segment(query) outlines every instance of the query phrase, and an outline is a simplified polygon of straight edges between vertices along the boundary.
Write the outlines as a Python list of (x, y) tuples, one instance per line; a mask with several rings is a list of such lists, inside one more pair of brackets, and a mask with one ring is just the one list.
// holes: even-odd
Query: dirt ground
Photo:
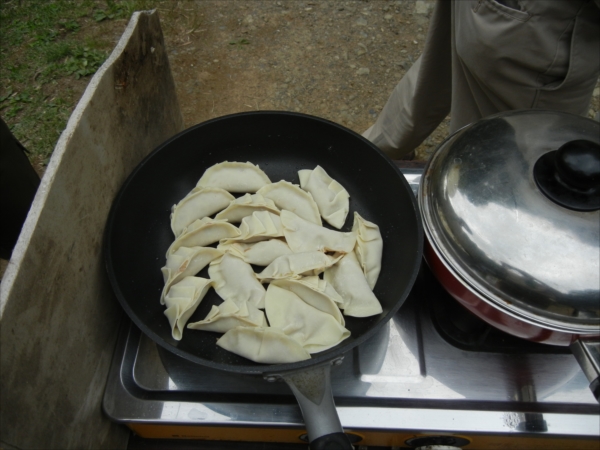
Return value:
[[(189, 126), (221, 115), (250, 110), (289, 110), (315, 115), (334, 121), (360, 133), (371, 125), (384, 105), (391, 91), (422, 51), (433, 1), (392, 1), (382, 0), (360, 1), (234, 1), (205, 0), (184, 3), (175, 21), (170, 11), (159, 9), (185, 125)], [(418, 150), (418, 159), (425, 159), (447, 132), (447, 124), (443, 124)]]
[[(223, 115), (250, 110), (281, 110), (296, 111), (326, 118), (361, 133), (374, 122), (394, 87), (422, 52), (434, 0), (136, 0), (138, 4), (158, 9), (181, 109), (186, 127)], [(90, 18), (81, 18), (81, 41), (101, 42), (108, 51), (114, 48), (128, 23), (128, 18), (97, 22)], [(69, 77), (41, 87), (50, 99), (59, 93), (74, 108), (90, 79)], [(416, 159), (426, 160), (440, 142), (447, 136), (449, 119), (447, 118), (417, 150)], [(589, 116), (600, 120), (600, 83), (595, 89)], [(43, 159), (33, 162), (38, 173), (43, 174), (45, 167)], [(36, 143), (25, 140), (25, 146), (32, 149)], [(25, 139), (37, 139), (26, 134)], [(18, 116), (11, 121), (18, 124)]]
[[(374, 122), (394, 87), (422, 52), (434, 0), (354, 0), (350, 1), (248, 0), (189, 0), (172, 2), (158, 8), (180, 104), (186, 127), (219, 116), (248, 110), (285, 110), (301, 112), (329, 119), (361, 133)], [(426, 160), (448, 133), (449, 118), (446, 118), (425, 142), (416, 149), (416, 160)], [(599, 120), (600, 101), (598, 85), (595, 89), (589, 116)]]
[[(307, 1), (293, 0), (163, 0), (157, 4), (178, 96), (186, 127), (223, 115), (252, 110), (280, 110), (295, 111), (326, 118), (361, 133), (373, 123), (394, 87), (422, 52), (434, 0), (392, 0)], [(83, 38), (105, 40), (110, 48), (114, 48), (127, 24), (127, 20), (122, 19), (86, 25)], [(417, 150), (417, 159), (425, 160), (447, 133), (447, 120)], [(68, 82), (75, 104), (90, 78)]]
[[(284, 110), (301, 112), (329, 119), (361, 133), (373, 123), (396, 85), (422, 52), (433, 7), (433, 0), (140, 0), (143, 4), (158, 10), (184, 121), (186, 127), (223, 115), (252, 110)], [(81, 40), (103, 41), (107, 50), (115, 47), (127, 24), (127, 19), (96, 22), (92, 20), (82, 21)], [(75, 106), (91, 77), (76, 80), (71, 77), (46, 87), (50, 98), (59, 90)], [(426, 141), (417, 148), (416, 159), (426, 160), (448, 133), (449, 118), (445, 119)], [(600, 83), (595, 89), (589, 116), (600, 120)], [(43, 163), (33, 164), (41, 175), (45, 168)]]

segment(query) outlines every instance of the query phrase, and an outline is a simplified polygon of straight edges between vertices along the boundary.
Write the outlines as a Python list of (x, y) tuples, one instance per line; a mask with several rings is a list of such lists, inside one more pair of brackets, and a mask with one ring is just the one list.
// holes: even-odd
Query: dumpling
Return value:
[(165, 298), (165, 304), (167, 308), (164, 313), (168, 319), (171, 326), (173, 339), (181, 340), (184, 328), (186, 323), (198, 307), (212, 283), (212, 281), (208, 279), (198, 277), (188, 276), (183, 279), (172, 286)]
[(343, 254), (334, 254), (334, 256), (330, 256), (322, 252), (316, 251), (309, 252), (293, 253), (278, 257), (261, 272), (256, 277), (263, 282), (268, 282), (274, 279), (289, 278), (298, 278), (304, 275), (317, 275), (337, 262)]
[(327, 269), (324, 274), (324, 280), (331, 284), (344, 300), (344, 304), (339, 307), (345, 310), (343, 315), (358, 317), (367, 317), (382, 313), (382, 308), (379, 302), (369, 286), (354, 252), (350, 252), (343, 257), (333, 266)]
[(283, 289), (271, 283), (268, 288), (265, 303), (266, 314), (271, 327), (281, 329), (284, 333), (298, 342), (310, 353), (317, 353), (331, 348), (350, 336), (350, 331), (344, 328), (332, 315), (319, 310), (305, 302), (297, 295), (289, 290)]
[(350, 232), (344, 233), (319, 226), (303, 219), (291, 212), (283, 210), (280, 216), (284, 234), (287, 242), (291, 249), (295, 252), (302, 252), (318, 250), (321, 251), (333, 251), (347, 253), (353, 251), (356, 241), (356, 236), (354, 232)]
[(239, 258), (226, 252), (222, 257), (215, 260), (211, 263), (208, 270), (210, 278), (214, 281), (214, 287), (218, 295), (224, 300), (230, 300), (236, 303), (238, 306), (246, 302), (257, 308), (264, 309), (264, 299), (266, 292), (264, 287), (258, 280), (250, 265)]
[(226, 208), (235, 198), (225, 190), (218, 188), (205, 188), (193, 190), (177, 204), (172, 207), (171, 222), (171, 229), (177, 238), (184, 230), (187, 227), (195, 221), (214, 214)]
[(281, 330), (269, 327), (264, 328), (258, 327), (236, 327), (226, 332), (221, 338), (217, 340), (217, 345), (231, 352), (251, 360), (259, 363), (274, 364), (292, 363), (304, 360), (310, 359), (310, 355), (298, 342), (284, 334)]
[(280, 217), (267, 211), (258, 211), (249, 216), (244, 218), (240, 226), (240, 235), (234, 238), (222, 240), (221, 243), (226, 245), (235, 242), (242, 242), (247, 243), (256, 242), (269, 239), (276, 237), (283, 237), (283, 229)]
[(256, 194), (247, 194), (238, 198), (231, 202), (229, 206), (215, 216), (215, 219), (220, 220), (226, 220), (232, 223), (241, 222), (243, 218), (251, 215), (257, 211), (267, 211), (279, 215), (280, 211), (272, 200), (264, 197), (258, 193)]
[(343, 301), (337, 292), (326, 281), (322, 280), (317, 276), (311, 276), (298, 279), (290, 279), (292, 278), (273, 280), (270, 284), (294, 293), (306, 303), (315, 308), (331, 315), (343, 326), (346, 323), (337, 303)]
[(248, 162), (226, 162), (216, 164), (208, 168), (198, 182), (196, 187), (214, 187), (221, 188), (229, 192), (242, 193), (254, 193), (265, 185), (271, 183), (270, 179), (258, 166)]
[(218, 306), (213, 305), (207, 316), (201, 321), (188, 324), (187, 328), (215, 332), (224, 333), (237, 326), (258, 327), (264, 327), (268, 326), (264, 312), (246, 303), (237, 304), (231, 300), (227, 300)]
[(292, 251), (289, 247), (286, 242), (280, 239), (276, 238), (252, 243), (231, 242), (228, 244), (220, 244), (217, 248), (224, 252), (228, 252), (242, 259), (247, 263), (262, 266), (267, 266), (278, 257), (292, 253)]
[(315, 170), (301, 170), (298, 172), (302, 189), (310, 193), (318, 206), (320, 213), (324, 220), (334, 227), (340, 229), (344, 225), (349, 209), (349, 194), (342, 185), (330, 177), (321, 166), (316, 166)]
[(164, 305), (164, 298), (172, 285), (186, 277), (195, 275), (213, 260), (223, 255), (223, 251), (210, 247), (181, 247), (174, 252), (167, 255), (166, 265), (161, 269), (165, 285), (162, 292), (160, 302)]
[(306, 276), (298, 280), (310, 287), (310, 288), (323, 293), (325, 295), (334, 301), (338, 306), (345, 304), (342, 298), (339, 294), (333, 287), (331, 284), (322, 279), (317, 276)]
[(357, 239), (355, 249), (356, 256), (359, 263), (362, 268), (370, 288), (373, 289), (377, 281), (381, 268), (381, 264), (383, 248), (383, 240), (378, 226), (371, 222), (367, 221), (356, 212), (354, 214), (354, 221), (352, 231), (356, 233)]
[(281, 181), (267, 185), (261, 188), (257, 193), (267, 198), (271, 199), (280, 210), (287, 210), (310, 222), (314, 223), (318, 225), (322, 225), (321, 218), (318, 207), (311, 194), (303, 190), (297, 185), (281, 180)]
[(186, 228), (182, 234), (172, 243), (166, 254), (171, 254), (181, 247), (205, 247), (226, 238), (232, 238), (240, 235), (241, 233), (239, 229), (230, 223), (224, 220), (215, 220), (208, 217), (196, 220)]

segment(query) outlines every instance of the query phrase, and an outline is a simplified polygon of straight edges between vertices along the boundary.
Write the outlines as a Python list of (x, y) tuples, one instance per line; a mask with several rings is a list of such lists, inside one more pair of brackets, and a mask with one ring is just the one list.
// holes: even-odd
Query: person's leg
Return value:
[(517, 3), (504, 0), (462, 1), (438, 1), (432, 17), (427, 40), (423, 54), (396, 87), (378, 119), (363, 135), (393, 158), (401, 157), (416, 148), (437, 126), (446, 115), (451, 104), (450, 133), (477, 120), (499, 112), (520, 109), (550, 109), (585, 115), (598, 77), (600, 64), (600, 11), (597, 0), (557, 0), (551, 1), (521, 0)]
[(450, 110), (451, 92), (451, 56), (450, 31), (451, 3), (446, 1), (437, 1), (431, 19), (424, 51), (395, 88), (375, 123), (362, 134), (392, 158), (400, 158), (412, 152), (439, 124), (447, 115)]
[[(597, 1), (585, 3), (578, 12), (574, 24), (571, 39), (566, 42), (565, 51), (568, 55), (568, 68), (563, 78), (554, 79), (554, 74), (544, 74), (546, 78), (541, 78), (545, 83), (538, 91), (535, 108), (559, 110), (585, 116), (588, 114), (592, 95), (600, 72), (600, 8)], [(546, 82), (549, 75), (552, 77), (550, 83)]]
[(40, 182), (39, 177), (31, 165), (22, 146), (12, 134), (4, 121), (0, 118), (0, 197), (1, 225), (0, 238), (0, 258), (9, 260), (21, 230), (22, 226), (26, 218)]

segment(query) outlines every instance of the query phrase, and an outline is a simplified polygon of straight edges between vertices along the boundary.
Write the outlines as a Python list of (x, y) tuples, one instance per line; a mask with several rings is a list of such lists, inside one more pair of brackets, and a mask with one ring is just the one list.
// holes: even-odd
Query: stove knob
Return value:
[(461, 450), (460, 447), (455, 447), (452, 445), (427, 445), (424, 447), (418, 447), (414, 450)]
[(468, 439), (456, 436), (449, 436), (422, 436), (409, 439), (405, 442), (408, 446), (413, 447), (417, 450), (461, 450), (461, 447), (471, 443)]
[(461, 450), (461, 448), (460, 447), (441, 445), (431, 445), (427, 446), (422, 446), (415, 449), (416, 450)]

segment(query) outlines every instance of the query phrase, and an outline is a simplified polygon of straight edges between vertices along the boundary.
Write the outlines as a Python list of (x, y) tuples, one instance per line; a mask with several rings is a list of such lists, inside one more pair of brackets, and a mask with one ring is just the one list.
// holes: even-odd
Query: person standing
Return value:
[(440, 123), (450, 112), (450, 133), (484, 117), (504, 111), (523, 109), (550, 109), (581, 115), (587, 115), (591, 98), (600, 70), (600, 0), (437, 0), (431, 18), (424, 51), (395, 88), (374, 124), (362, 134), (393, 159), (406, 158)]

